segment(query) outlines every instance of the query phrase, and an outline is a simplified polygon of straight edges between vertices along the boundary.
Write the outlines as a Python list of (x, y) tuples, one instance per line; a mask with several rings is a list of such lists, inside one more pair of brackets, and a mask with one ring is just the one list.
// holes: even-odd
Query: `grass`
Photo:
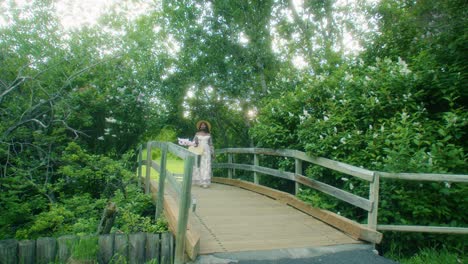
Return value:
[[(183, 174), (184, 172), (184, 162), (183, 160), (176, 157), (174, 157), (168, 156), (167, 161), (167, 170), (173, 173), (179, 174)], [(151, 170), (150, 175), (151, 179), (158, 179), (159, 175), (159, 174), (155, 169), (151, 168)], [(142, 177), (146, 177), (146, 165), (142, 165)], [(155, 160), (159, 165), (160, 162), (160, 158), (159, 158)], [(146, 156), (145, 152), (144, 151), (143, 160), (145, 160)]]
[(458, 254), (450, 252), (445, 249), (440, 250), (424, 248), (417, 253), (411, 257), (402, 257), (398, 254), (392, 253), (386, 256), (387, 257), (396, 261), (402, 264), (460, 264), (467, 263), (468, 259), (464, 254)]

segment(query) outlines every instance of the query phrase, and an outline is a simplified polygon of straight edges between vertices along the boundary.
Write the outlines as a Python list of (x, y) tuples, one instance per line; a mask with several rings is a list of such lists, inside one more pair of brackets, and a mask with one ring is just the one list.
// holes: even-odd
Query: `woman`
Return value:
[(194, 166), (192, 182), (203, 187), (204, 188), (208, 188), (211, 183), (211, 177), (212, 171), (211, 167), (212, 159), (214, 159), (214, 149), (210, 132), (211, 130), (211, 125), (207, 120), (199, 120), (196, 125), (198, 131), (195, 135), (193, 141), (195, 143), (195, 147), (202, 147), (203, 151), (200, 157), (200, 166)]

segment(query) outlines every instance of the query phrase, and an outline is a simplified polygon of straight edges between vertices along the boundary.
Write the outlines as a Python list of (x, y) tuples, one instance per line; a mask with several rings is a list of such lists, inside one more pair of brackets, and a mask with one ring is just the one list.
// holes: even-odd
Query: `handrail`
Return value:
[[(191, 258), (195, 258), (198, 253), (197, 248), (198, 241), (193, 241), (187, 237), (187, 228), (189, 216), (189, 209), (192, 201), (191, 192), (193, 166), (198, 163), (199, 156), (191, 152), (184, 148), (169, 142), (163, 142), (151, 141), (146, 143), (147, 156), (146, 161), (142, 160), (143, 145), (139, 147), (138, 164), (138, 169), (139, 187), (142, 177), (142, 171), (141, 166), (146, 164), (145, 191), (146, 194), (150, 194), (151, 180), (150, 176), (152, 168), (159, 172), (159, 177), (157, 190), (156, 207), (155, 217), (158, 218), (163, 211), (166, 203), (165, 198), (165, 181), (167, 179), (178, 198), (176, 204), (178, 208), (178, 215), (174, 212), (170, 217), (177, 221), (177, 225), (174, 229), (176, 240), (174, 263), (184, 263), (184, 254), (187, 249), (187, 255)], [(168, 152), (173, 154), (184, 160), (184, 175), (172, 173), (166, 169)], [(151, 154), (153, 148), (161, 149), (161, 159), (159, 164), (153, 160)], [(181, 184), (174, 176), (177, 176), (182, 176)], [(186, 243), (191, 243), (195, 244), (186, 248)]]
[(304, 152), (296, 150), (285, 149), (279, 150), (264, 148), (227, 148), (225, 149), (221, 149), (216, 151), (216, 153), (221, 154), (225, 153), (240, 154), (258, 154), (280, 156), (293, 158), (308, 162), (328, 168), (350, 175), (355, 176), (368, 181), (373, 181), (373, 172), (359, 167), (321, 157), (311, 156)]
[[(416, 180), (425, 181), (468, 183), (468, 175), (454, 174), (403, 173), (391, 173), (369, 170), (344, 163), (320, 157), (312, 156), (300, 151), (288, 149), (281, 150), (262, 148), (227, 148), (216, 150), (216, 154), (228, 154), (227, 163), (214, 163), (212, 168), (224, 168), (229, 169), (228, 174), (228, 178), (232, 179), (236, 169), (250, 171), (254, 172), (254, 183), (259, 184), (257, 172), (289, 180), (294, 181), (296, 185), (296, 195), (300, 184), (307, 186), (325, 193), (355, 206), (362, 208), (368, 212), (367, 226), (373, 230), (387, 230), (405, 232), (422, 232), (439, 233), (462, 234), (468, 234), (468, 228), (462, 227), (415, 226), (405, 225), (378, 225), (377, 220), (379, 196), (380, 179)], [(302, 163), (304, 161), (324, 167), (339, 172), (365, 180), (369, 182), (369, 199), (364, 198), (311, 178), (302, 175)], [(296, 163), (295, 173), (259, 166), (258, 155), (268, 155), (294, 158)], [(234, 163), (233, 154), (254, 154), (254, 165), (246, 164)]]

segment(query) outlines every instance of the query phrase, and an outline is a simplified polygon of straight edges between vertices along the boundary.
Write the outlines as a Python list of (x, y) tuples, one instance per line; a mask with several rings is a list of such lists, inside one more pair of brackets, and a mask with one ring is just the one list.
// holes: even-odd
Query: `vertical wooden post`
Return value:
[[(297, 158), (295, 160), (295, 173), (301, 175), (303, 174), (302, 164), (302, 160)], [(301, 185), (297, 182), (295, 182), (295, 195), (298, 195), (300, 186)]]
[[(254, 171), (254, 182), (255, 184), (259, 184), (259, 177), (256, 171)], [(254, 154), (254, 166), (258, 166), (259, 164), (258, 155), (256, 154)]]
[(173, 252), (174, 248), (173, 246), (174, 242), (174, 238), (170, 232), (166, 232), (161, 234), (161, 246), (160, 251), (161, 249), (160, 262), (157, 263), (164, 264), (168, 264), (177, 263), (174, 260)]
[(54, 261), (56, 257), (57, 249), (57, 242), (55, 238), (49, 237), (41, 237), (36, 240), (36, 263), (43, 264), (54, 262)]
[(73, 249), (77, 244), (79, 241), (79, 237), (74, 235), (66, 235), (57, 238), (58, 250), (56, 257), (56, 259), (58, 263), (67, 263), (72, 254)]
[[(35, 262), (36, 250), (35, 252), (36, 246), (36, 241), (34, 240), (22, 240), (18, 242), (18, 263), (27, 264), (34, 264)], [(6, 263), (8, 262), (4, 262), (0, 261), (0, 263)], [(0, 256), (2, 256), (2, 254), (0, 254)], [(0, 258), (1, 261), (1, 257)]]
[(113, 260), (114, 252), (114, 241), (115, 233), (112, 234), (100, 235), (98, 239), (99, 250), (98, 255), (98, 263), (109, 263)]
[[(159, 253), (161, 245), (160, 238), (160, 234), (154, 233), (147, 233), (146, 246), (145, 245), (146, 251), (145, 253), (146, 257), (146, 262), (144, 263), (148, 263), (149, 261), (154, 259), (159, 260), (160, 258), (160, 253)], [(110, 263), (108, 262), (103, 262), (106, 263)]]
[(146, 169), (145, 188), (145, 194), (149, 194), (150, 192), (150, 181), (151, 171), (152, 159), (151, 148), (152, 144), (153, 143), (149, 142), (147, 144), (147, 152), (146, 165)]
[(161, 150), (162, 155), (161, 156), (160, 171), (159, 175), (158, 188), (156, 206), (155, 220), (157, 220), (160, 216), (163, 211), (164, 197), (165, 182), (166, 174), (167, 155), (168, 147), (167, 143), (163, 143)]
[[(232, 153), (228, 153), (228, 164), (232, 164), (233, 162), (233, 156), (232, 156), (233, 154)], [(229, 168), (228, 171), (228, 178), (231, 179), (232, 179), (233, 173), (233, 169)]]
[(6, 240), (1, 240), (0, 243), (0, 263), (10, 264), (14, 264), (18, 263), (17, 257), (18, 247), (18, 241), (14, 239), (8, 239)]
[[(236, 170), (234, 167), (232, 170), (232, 177), (235, 178), (236, 178)], [(234, 154), (232, 154), (232, 156), (231, 163), (235, 163), (236, 161)]]
[(114, 237), (114, 254), (120, 256), (125, 259), (127, 260), (128, 258), (128, 251), (129, 247), (128, 234), (115, 234)]
[(146, 233), (140, 232), (139, 233), (135, 233), (129, 234), (129, 239), (128, 237), (129, 245), (129, 250), (128, 263), (145, 263), (145, 251), (146, 237)]
[(374, 181), (370, 182), (369, 189), (369, 199), (372, 204), (371, 210), (368, 213), (368, 227), (376, 231), (377, 227), (378, 206), (379, 200), (379, 187), (380, 177), (378, 173), (379, 172), (374, 172), (373, 175), (373, 180)]
[(179, 212), (177, 222), (177, 229), (175, 255), (175, 264), (184, 264), (184, 259), (185, 245), (187, 224), (189, 215), (189, 211), (191, 199), (191, 193), (192, 175), (194, 163), (194, 156), (189, 156), (185, 159), (184, 166), (184, 178), (182, 184), (182, 195), (179, 202)]
[(138, 171), (137, 175), (138, 179), (138, 186), (139, 190), (141, 188), (142, 176), (142, 145), (140, 145), (138, 151)]

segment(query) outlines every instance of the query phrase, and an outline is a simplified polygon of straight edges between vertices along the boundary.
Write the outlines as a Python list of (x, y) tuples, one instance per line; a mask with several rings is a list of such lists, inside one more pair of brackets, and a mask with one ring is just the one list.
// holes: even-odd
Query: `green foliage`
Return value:
[(439, 250), (435, 249), (428, 248), (424, 248), (409, 258), (405, 257), (400, 254), (396, 252), (389, 252), (386, 256), (390, 258), (396, 260), (400, 263), (405, 264), (441, 264), (439, 263), (455, 264), (466, 263), (467, 259), (466, 255), (462, 252), (457, 253), (451, 252), (444, 248)]
[[(85, 28), (71, 32), (64, 32), (51, 2), (35, 1), (27, 9), (11, 8), (6, 15), (12, 24), (0, 27), (0, 116), (0, 159), (1, 163), (0, 188), (2, 216), (0, 222), (0, 238), (22, 237), (58, 234), (71, 232), (84, 233), (94, 232), (104, 204), (100, 197), (110, 198), (116, 189), (124, 189), (134, 175), (125, 169), (132, 167), (127, 159), (129, 152), (150, 128), (157, 129), (160, 119), (159, 106), (145, 99), (150, 90), (156, 86), (152, 79), (134, 75), (135, 68), (153, 73), (158, 67), (141, 67), (136, 59), (120, 55), (126, 53), (114, 48), (127, 45), (119, 45), (121, 40), (131, 42), (132, 38), (117, 37), (101, 29)], [(83, 199), (87, 206), (80, 207), (74, 199)], [(103, 54), (103, 50), (113, 50), (111, 54)], [(114, 161), (124, 157), (120, 162)], [(145, 54), (142, 58), (150, 58)]]
[[(2, 187), (9, 191), (1, 193), (3, 199), (0, 205), (7, 213), (1, 222), (2, 237), (16, 237), (22, 239), (36, 238), (42, 236), (55, 236), (67, 234), (95, 234), (103, 210), (109, 199), (115, 200), (119, 211), (116, 223), (116, 229), (121, 229), (127, 232), (142, 231), (152, 232), (167, 230), (167, 226), (162, 222), (153, 223), (151, 219), (154, 217), (154, 207), (149, 196), (145, 195), (134, 185), (135, 174), (125, 169), (126, 160), (116, 160), (100, 155), (90, 154), (75, 143), (70, 143), (65, 149), (60, 159), (61, 168), (59, 167), (56, 180), (52, 181), (49, 188), (55, 192), (56, 201), (48, 205), (46, 196), (41, 196), (32, 188), (33, 192), (27, 192), (33, 186), (21, 184), (16, 177), (1, 179)], [(26, 204), (20, 197), (30, 198)]]
[(0, 217), (0, 239), (4, 239), (14, 237), (17, 230), (28, 224), (34, 217), (34, 215), (43, 210), (48, 209), (46, 197), (39, 194), (32, 185), (23, 183), (21, 177), (11, 177), (9, 178), (0, 178), (0, 187), (2, 191), (0, 193), (0, 209), (2, 212), (2, 217)]
[[(376, 59), (371, 65), (358, 60), (335, 71), (332, 75), (313, 78), (304, 78), (303, 85), (277, 99), (268, 99), (260, 111), (257, 125), (250, 131), (258, 146), (304, 149), (310, 154), (324, 157), (373, 170), (391, 172), (465, 173), (466, 169), (466, 143), (463, 139), (466, 135), (467, 113), (459, 108), (451, 108), (444, 112), (436, 114), (429, 112), (424, 103), (428, 92), (420, 87), (425, 81), (420, 76), (420, 72), (414, 72), (406, 62), (401, 59)], [(382, 180), (380, 190), (379, 223), (400, 224), (463, 226), (466, 221), (464, 214), (458, 214), (465, 211), (467, 187), (461, 184), (439, 183), (418, 183)], [(364, 197), (368, 196), (368, 186), (343, 174), (314, 166), (305, 170), (308, 176)], [(359, 221), (365, 221), (366, 215), (346, 204), (315, 193), (304, 192), (299, 196), (319, 207), (329, 208), (346, 216)], [(458, 241), (439, 237), (436, 244), (441, 245), (450, 241), (452, 246), (458, 245)], [(407, 237), (405, 244), (413, 244), (414, 237)], [(391, 240), (391, 234), (386, 235), (386, 241)]]
[(102, 196), (109, 197), (118, 189), (123, 190), (125, 187), (134, 177), (133, 173), (127, 170), (122, 162), (114, 160), (106, 156), (89, 154), (77, 144), (72, 142), (67, 147), (63, 153), (62, 158), (63, 166), (60, 167), (59, 172), (62, 176), (60, 179), (62, 194), (66, 196), (74, 195), (76, 193), (89, 193), (92, 197), (97, 198)]
[(138, 188), (132, 185), (133, 186), (128, 186), (125, 193), (119, 190), (115, 194), (113, 200), (116, 204), (118, 208), (118, 213), (115, 224), (113, 228), (113, 232), (118, 230), (125, 233), (146, 232), (151, 232), (156, 233), (166, 231), (168, 230), (166, 221), (161, 218), (154, 222), (155, 209), (150, 196), (146, 195)]
[(332, 210), (337, 207), (337, 203), (336, 199), (329, 199), (327, 200), (316, 191), (309, 189), (302, 189), (297, 195), (297, 197), (301, 199), (303, 201), (312, 205), (312, 206), (328, 210)]
[(67, 221), (70, 221), (74, 215), (73, 213), (62, 206), (56, 205), (58, 206), (53, 206), (47, 211), (41, 213), (35, 217), (34, 222), (29, 228), (22, 230), (17, 231), (16, 236), (21, 239), (36, 238), (42, 236), (51, 236), (55, 233), (59, 233), (60, 230), (66, 225), (67, 225)]
[(88, 194), (79, 195), (79, 194), (69, 199), (63, 199), (63, 202), (52, 205), (49, 209), (42, 212), (35, 216), (31, 216), (29, 222), (25, 227), (18, 230), (15, 236), (20, 239), (29, 239), (44, 236), (55, 236), (71, 234), (76, 234), (80, 235), (87, 234), (93, 234), (96, 230), (102, 210), (105, 205), (105, 199), (94, 199)]
[[(296, 149), (368, 169), (395, 172), (466, 173), (468, 82), (467, 33), (467, 3), (462, 0), (421, 1), (407, 0), (384, 0), (368, 5), (361, 1), (344, 5), (339, 1), (306, 1), (298, 7), (290, 1), (236, 1), (196, 1), (166, 1), (134, 21), (127, 20), (119, 7), (100, 20), (99, 25), (64, 33), (51, 1), (34, 1), (25, 13), (21, 8), (11, 8), (4, 17), (11, 25), (0, 28), (0, 181), (0, 238), (23, 237), (74, 232), (86, 234), (94, 230), (107, 199), (115, 199), (120, 210), (117, 222), (123, 231), (159, 229), (165, 225), (148, 220), (153, 210), (150, 201), (131, 188), (135, 155), (130, 150), (146, 139), (174, 140), (176, 136), (192, 137), (194, 121), (207, 118), (213, 123), (214, 145), (226, 147), (253, 146)], [(466, 226), (467, 188), (460, 184), (392, 181), (382, 180), (379, 223)], [(367, 186), (360, 181), (326, 169), (311, 166), (306, 169), (306, 175), (364, 197), (368, 195)], [(397, 235), (389, 233), (384, 240), (414, 249), (411, 245), (425, 245), (434, 237), (434, 247), (459, 245), (460, 238), (419, 235)], [(301, 198), (315, 205), (334, 210), (362, 222), (366, 216), (331, 198), (306, 189), (299, 194)], [(359, 58), (349, 59), (356, 50), (345, 52), (347, 34), (365, 46)], [(285, 180), (277, 181), (262, 176), (262, 184), (290, 191), (293, 186)], [(293, 164), (290, 160), (267, 159), (263, 164), (291, 171)], [(293, 59), (304, 59), (305, 67), (293, 63)], [(3, 6), (14, 6), (14, 1)]]
[(97, 256), (99, 248), (98, 240), (98, 236), (82, 236), (72, 249), (72, 253), (71, 258), (76, 261), (95, 261), (97, 258)]

